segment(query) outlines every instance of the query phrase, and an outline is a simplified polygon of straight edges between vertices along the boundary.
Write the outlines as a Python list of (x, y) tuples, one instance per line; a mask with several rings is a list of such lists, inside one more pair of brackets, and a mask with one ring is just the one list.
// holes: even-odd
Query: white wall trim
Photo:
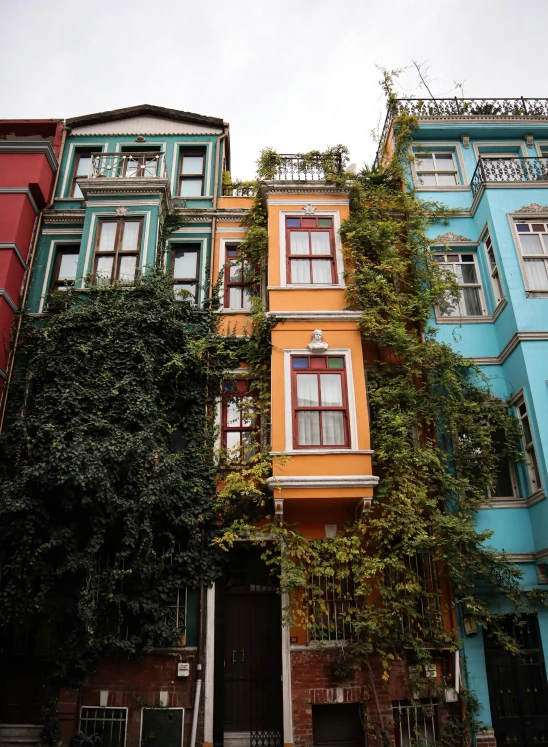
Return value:
[[(317, 199), (309, 199), (308, 197), (294, 198), (272, 198), (267, 196), (267, 200), (268, 204), (283, 205), (298, 205), (303, 206), (309, 204), (323, 207), (335, 205), (349, 205), (349, 199), (332, 199), (328, 198), (323, 200)], [(302, 212), (297, 214), (302, 215)]]
[(213, 740), (214, 687), (214, 657), (215, 635), (215, 583), (207, 588), (206, 597), (206, 625), (205, 648), (205, 668), (204, 691), (204, 742), (212, 744)]
[[(101, 142), (78, 143), (70, 142), (67, 156), (64, 162), (64, 175), (62, 185), (58, 195), (60, 197), (67, 197), (67, 181), (72, 179), (72, 176), (74, 168), (74, 152), (76, 148), (80, 149), (97, 147), (97, 151), (105, 152), (108, 147), (108, 142)], [(81, 202), (81, 198), (70, 197), (70, 198)]]
[(310, 476), (277, 476), (268, 478), (266, 482), (269, 489), (272, 491), (285, 488), (302, 488), (306, 489), (315, 488), (354, 488), (373, 487), (377, 485), (380, 478), (374, 475), (326, 475)]
[[(282, 623), (281, 639), (282, 673), (283, 720), (283, 744), (293, 744), (292, 698), (291, 675), (290, 633), (289, 626)], [(289, 597), (286, 593), (281, 595), (282, 619), (283, 621), (283, 610), (289, 606)]]
[[(509, 157), (513, 156), (518, 157), (527, 157), (528, 155), (526, 145), (524, 140), (515, 140), (513, 141), (495, 142), (491, 141), (487, 142), (472, 142), (473, 150), (477, 161), (481, 157), (495, 158), (500, 157)], [(505, 147), (509, 146), (518, 147), (520, 148), (520, 153), (510, 153), (506, 154), (501, 151), (499, 155), (496, 151), (491, 154), (485, 152), (484, 148), (492, 148), (501, 147), (501, 146)], [(480, 152), (480, 147), (483, 152)]]
[(26, 270), (27, 268), (27, 264), (22, 255), (19, 249), (15, 243), (0, 243), (0, 250), (13, 250), (23, 268)]
[(17, 305), (15, 303), (11, 298), (7, 291), (3, 288), (0, 288), (0, 298), (4, 298), (11, 309), (14, 313), (17, 313), (18, 309)]
[[(326, 321), (359, 320), (363, 315), (361, 311), (353, 311), (343, 310), (339, 311), (327, 310), (321, 310), (317, 311), (269, 311), (265, 316), (288, 320), (305, 321)], [(315, 288), (318, 286), (312, 286)]]
[[(187, 199), (187, 197), (178, 194), (177, 189), (178, 167), (180, 159), (181, 147), (189, 148), (198, 147), (206, 147), (206, 167), (204, 175), (204, 179), (203, 188), (205, 193), (209, 192), (209, 185), (212, 173), (212, 151), (215, 143), (208, 141), (176, 141), (173, 145), (173, 152), (171, 176), (170, 182), (173, 197), (179, 197), (183, 199)], [(207, 199), (212, 197), (212, 195), (205, 194), (201, 196), (194, 196), (198, 199)]]

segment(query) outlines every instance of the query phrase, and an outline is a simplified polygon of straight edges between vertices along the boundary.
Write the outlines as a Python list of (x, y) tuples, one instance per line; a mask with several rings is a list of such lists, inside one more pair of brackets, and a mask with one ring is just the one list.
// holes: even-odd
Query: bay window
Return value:
[(527, 284), (530, 290), (548, 291), (548, 223), (544, 222), (527, 223), (516, 223), (516, 228), (518, 235), (521, 254), (525, 269)]
[(132, 282), (136, 279), (142, 232), (142, 219), (104, 219), (99, 221), (95, 249), (95, 259), (93, 272), (96, 284), (109, 284), (117, 281)]
[(320, 284), (325, 285), (337, 283), (333, 226), (333, 217), (310, 217), (286, 217), (287, 272), (288, 282), (292, 284)]
[(227, 262), (225, 268), (225, 290), (224, 307), (227, 309), (240, 309), (249, 310), (251, 307), (251, 288), (250, 284), (246, 282), (246, 274), (248, 270), (247, 263), (241, 259), (241, 257), (238, 245), (226, 245), (226, 256)]
[(257, 447), (257, 419), (254, 409), (254, 399), (247, 380), (240, 379), (235, 381), (223, 383), (223, 391), (221, 412), (222, 432), (222, 446), (226, 451), (226, 461), (230, 463), (247, 462), (256, 451)]
[(344, 357), (332, 356), (292, 356), (291, 362), (292, 374), (293, 418), (294, 448), (324, 447), (345, 447), (349, 444), (348, 429), (348, 413), (345, 362)]

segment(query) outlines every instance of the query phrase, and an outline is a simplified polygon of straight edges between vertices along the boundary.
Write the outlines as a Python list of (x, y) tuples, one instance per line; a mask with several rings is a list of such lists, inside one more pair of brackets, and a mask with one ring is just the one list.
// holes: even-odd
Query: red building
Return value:
[(20, 294), (24, 287), (24, 282), (28, 276), (27, 269), (32, 263), (34, 239), (37, 235), (42, 211), (52, 197), (58, 166), (58, 158), (62, 140), (63, 123), (59, 120), (0, 120), (0, 399), (1, 403), (6, 380), (9, 376), (10, 360), (10, 335), (12, 324), (20, 303)]

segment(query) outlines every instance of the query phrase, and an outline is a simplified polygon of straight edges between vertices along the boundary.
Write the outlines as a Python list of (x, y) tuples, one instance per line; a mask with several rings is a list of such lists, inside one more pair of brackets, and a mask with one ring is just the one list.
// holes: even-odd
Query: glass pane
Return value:
[(254, 427), (256, 418), (254, 412), (254, 399), (248, 396), (241, 399), (240, 410), (242, 421), (242, 427)]
[(77, 266), (78, 262), (78, 253), (65, 253), (61, 255), (58, 278), (60, 280), (67, 280), (71, 281), (76, 279)]
[(342, 412), (322, 412), (322, 427), (323, 445), (344, 445), (345, 441), (344, 434), (344, 418)]
[(531, 230), (537, 232), (542, 232), (546, 229), (545, 228), (544, 224), (540, 223), (541, 224), (532, 224), (531, 226)]
[(240, 262), (240, 264), (234, 265), (229, 267), (229, 280), (236, 282), (243, 282), (243, 266)]
[(310, 273), (310, 267), (309, 260), (295, 260), (291, 259), (291, 283), (298, 284), (311, 284)]
[(341, 357), (330, 357), (326, 360), (328, 360), (328, 368), (331, 369), (344, 369), (344, 359)]
[(77, 167), (76, 176), (88, 176), (90, 172), (91, 162), (91, 155), (85, 155), (87, 156), (82, 155), (79, 159)]
[(516, 228), (519, 234), (520, 233), (525, 232), (529, 232), (529, 225), (527, 224), (516, 224)]
[(298, 255), (309, 254), (309, 233), (302, 231), (290, 231), (290, 253)]
[(318, 227), (331, 227), (332, 225), (332, 219), (330, 218), (319, 218), (318, 221)]
[(197, 284), (175, 283), (174, 286), (174, 296), (177, 301), (189, 301), (194, 302), (196, 298), (197, 290)]
[(313, 283), (322, 284), (332, 284), (333, 281), (332, 276), (332, 264), (331, 260), (312, 260), (312, 279)]
[(204, 156), (199, 155), (195, 156), (187, 156), (183, 156), (182, 171), (182, 175), (189, 174), (202, 174), (203, 168)]
[(286, 226), (289, 227), (299, 227), (300, 225), (300, 218), (287, 218), (286, 221)]
[(77, 182), (74, 183), (73, 197), (76, 199), (83, 199), (83, 194)]
[(111, 256), (101, 256), (97, 258), (96, 276), (96, 280), (97, 284), (102, 284), (109, 283), (110, 281), (112, 271), (113, 257)]
[(437, 170), (455, 170), (454, 162), (452, 154), (436, 154), (435, 158)]
[(548, 290), (548, 275), (545, 262), (542, 260), (527, 260), (525, 263), (526, 272), (530, 288), (538, 290)]
[(528, 419), (528, 415), (522, 418), (521, 423), (523, 431), (525, 443), (529, 445), (532, 441), (532, 435)]
[(416, 166), (418, 170), (435, 170), (434, 161), (432, 156), (427, 154), (415, 154), (415, 160)]
[(227, 247), (226, 251), (227, 257), (227, 258), (232, 259), (236, 258), (238, 252), (238, 248), (236, 247)]
[(175, 251), (173, 277), (180, 279), (187, 278), (197, 278), (197, 265), (198, 253), (194, 251)]
[(434, 174), (429, 174), (419, 173), (418, 178), (419, 185), (425, 186), (436, 185), (436, 178)]
[(140, 222), (134, 221), (129, 221), (123, 223), (123, 236), (121, 250), (124, 251), (136, 251), (138, 248), (138, 241)]
[(121, 256), (120, 258), (119, 275), (118, 279), (124, 281), (129, 281), (133, 282), (135, 278), (135, 273), (137, 257), (133, 255), (131, 256)]
[(240, 287), (231, 287), (229, 290), (229, 309), (238, 309), (242, 308), (241, 303), (242, 305), (242, 291)]
[(496, 267), (496, 263), (494, 255), (494, 252), (492, 248), (489, 248), (487, 254), (488, 260), (491, 271), (493, 271)]
[(252, 295), (250, 290), (248, 287), (244, 287), (243, 290), (243, 307), (246, 311), (247, 310), (251, 309), (252, 304), (251, 301)]
[(130, 177), (134, 177), (138, 173), (139, 169), (139, 162), (132, 157), (127, 157), (126, 159), (125, 176)]
[(320, 374), (321, 396), (321, 401), (323, 406), (343, 406), (341, 375), (337, 374)]
[(241, 441), (241, 433), (238, 431), (226, 431), (226, 446), (227, 450), (232, 451), (232, 450), (236, 451), (240, 447)]
[(230, 400), (227, 402), (226, 417), (226, 427), (239, 427), (241, 424), (241, 402), (239, 398), (234, 400)]
[(292, 360), (292, 368), (295, 369), (307, 369), (308, 367), (308, 358), (304, 357), (293, 357)]
[(461, 277), (463, 283), (478, 283), (476, 269), (474, 264), (464, 264), (460, 265)]
[(116, 234), (117, 226), (117, 222), (105, 221), (101, 225), (99, 247), (99, 251), (114, 251)]
[(481, 315), (482, 313), (480, 294), (478, 288), (462, 288), (462, 297), (461, 304), (464, 315)]
[(543, 249), (540, 240), (539, 236), (535, 234), (529, 234), (520, 236), (520, 241), (522, 249), (523, 254), (543, 254)]
[(202, 178), (191, 179), (193, 178), (186, 178), (181, 180), (181, 187), (180, 196), (202, 196)]
[(159, 157), (153, 157), (149, 158), (143, 159), (143, 171), (142, 169), (143, 176), (152, 177), (156, 176), (158, 171)]
[(319, 406), (318, 391), (318, 378), (316, 374), (299, 374), (297, 377), (297, 405), (299, 406), (312, 407)]
[(298, 412), (298, 445), (320, 445), (319, 412), (315, 411), (310, 412)]
[(327, 255), (331, 254), (330, 239), (330, 234), (327, 232), (319, 232), (311, 231), (312, 243), (312, 254), (317, 255)]
[(326, 358), (323, 356), (318, 356), (314, 355), (309, 361), (311, 369), (322, 369), (322, 370), (326, 368)]
[(495, 486), (492, 491), (492, 497), (512, 497), (513, 495), (512, 483), (510, 473), (510, 465), (508, 460), (504, 460), (499, 465)]
[(456, 174), (450, 174), (438, 173), (438, 184), (441, 186), (450, 186), (458, 184)]

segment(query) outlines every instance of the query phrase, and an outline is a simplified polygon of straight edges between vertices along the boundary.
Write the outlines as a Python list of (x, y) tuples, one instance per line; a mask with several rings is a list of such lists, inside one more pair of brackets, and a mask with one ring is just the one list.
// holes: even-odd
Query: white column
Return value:
[[(282, 643), (281, 649), (282, 659), (282, 685), (283, 707), (283, 740), (284, 744), (293, 744), (292, 700), (291, 681), (290, 637), (290, 630), (289, 626), (282, 623), (281, 639)], [(283, 610), (286, 609), (289, 603), (289, 598), (287, 594), (282, 594), (281, 601), (283, 618)]]
[(213, 744), (213, 719), (214, 697), (214, 654), (215, 632), (215, 583), (212, 586), (207, 589), (206, 600), (206, 631), (205, 654), (205, 678), (204, 693), (205, 697), (204, 712), (204, 743)]

